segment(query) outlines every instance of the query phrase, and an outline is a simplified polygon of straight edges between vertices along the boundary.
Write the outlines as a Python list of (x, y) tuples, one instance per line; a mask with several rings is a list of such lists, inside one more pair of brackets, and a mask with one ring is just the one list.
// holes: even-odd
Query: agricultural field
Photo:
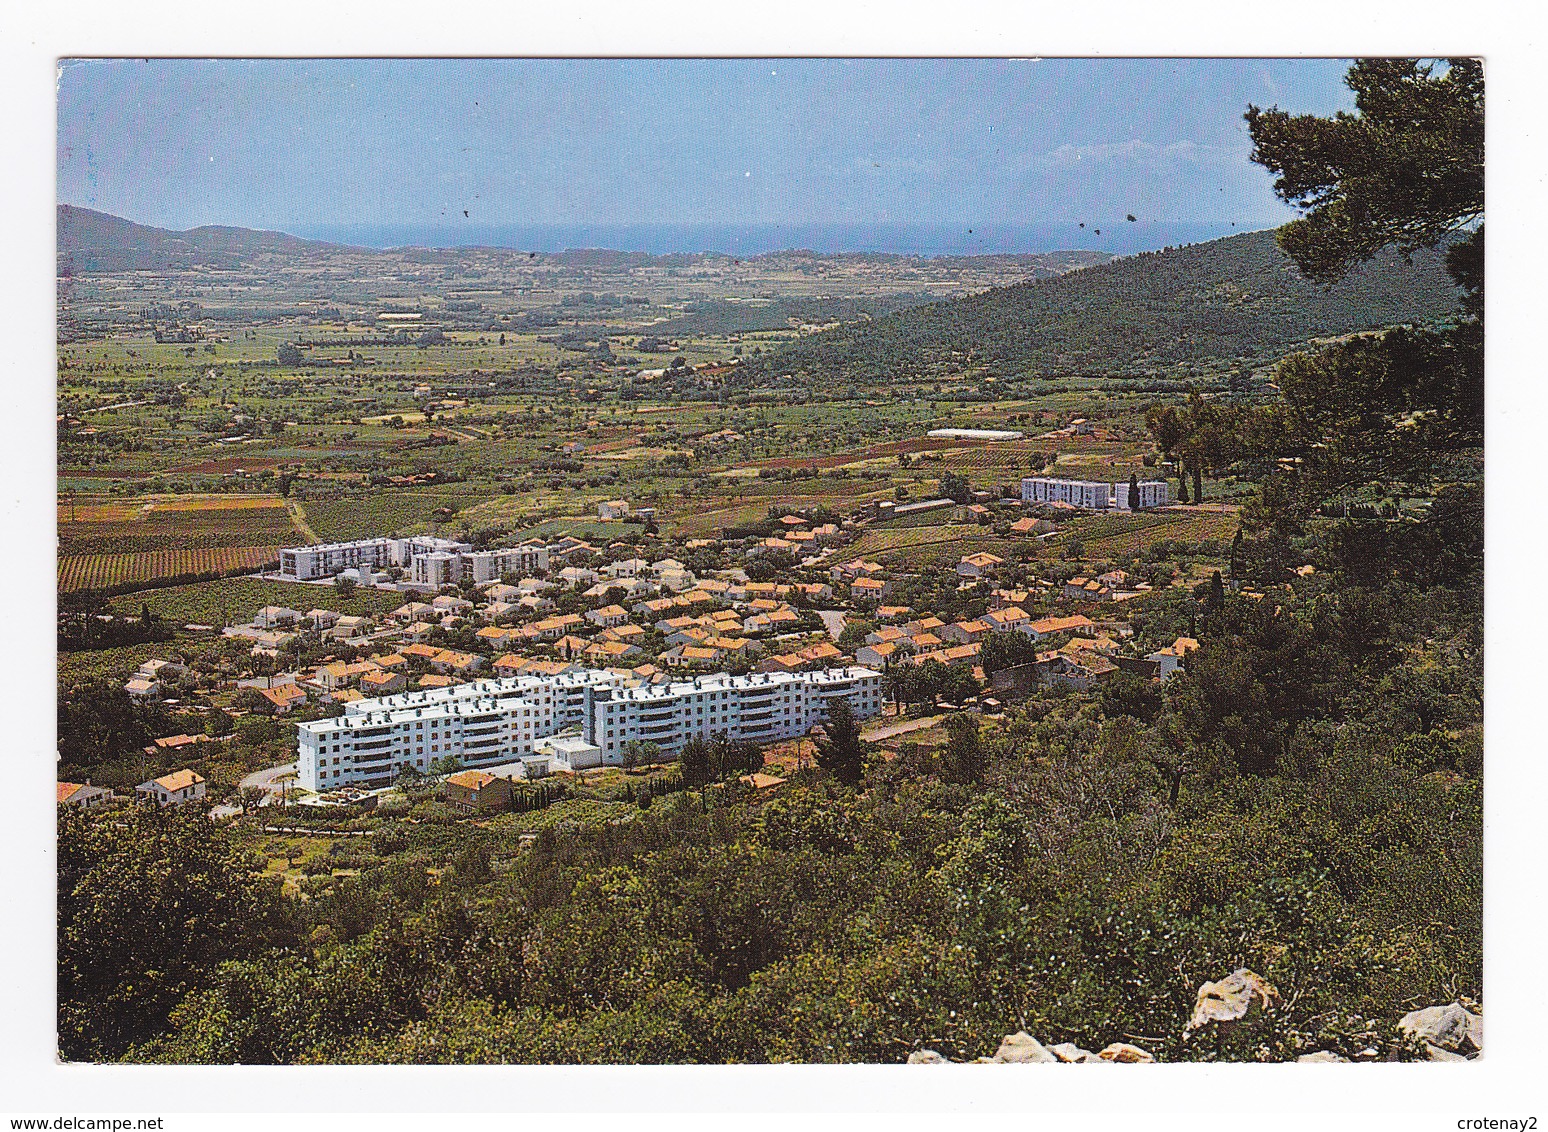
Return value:
[(205, 624), (217, 626), (244, 622), (265, 605), (281, 605), (305, 610), (321, 606), (346, 615), (382, 614), (400, 606), (406, 598), (398, 592), (358, 588), (347, 594), (330, 585), (315, 585), (241, 577), (138, 592), (113, 598), (108, 605), (116, 612), (136, 615), (144, 606), (152, 613), (175, 624)]
[(996, 538), (985, 528), (975, 524), (941, 523), (934, 525), (913, 526), (879, 530), (868, 530), (846, 551), (860, 557), (875, 558), (886, 564), (891, 560), (916, 560), (922, 553), (945, 552), (957, 556), (984, 551), (1005, 557), (1035, 555), (1038, 544), (1036, 540)]
[(443, 489), (390, 489), (320, 500), (307, 499), (299, 504), (306, 522), (319, 541), (339, 541), (392, 534), (420, 533), (438, 529), (446, 524), (437, 518), (438, 512), (446, 519), (485, 500), (487, 495), (465, 489), (463, 485), (450, 485)]
[(58, 586), (61, 593), (154, 582), (163, 579), (236, 570), (257, 570), (278, 560), (280, 546), (276, 545), (266, 547), (231, 547), (142, 551), (124, 554), (86, 554), (61, 556), (58, 561)]
[(65, 499), (58, 506), (58, 534), (62, 554), (122, 554), (163, 549), (172, 544), (184, 549), (276, 546), (294, 539), (298, 533), (284, 499), (277, 496), (157, 496), (120, 500), (86, 497)]
[[(776, 256), (740, 264), (710, 256), (689, 268), (648, 258), (520, 257), (480, 250), (435, 257), (435, 263), (340, 251), (328, 274), (329, 299), (317, 300), (315, 265), (281, 261), (240, 288), (197, 271), (119, 277), (111, 272), (75, 275), (62, 291), (59, 359), (60, 589), (156, 585), (179, 573), (252, 569), (274, 559), (280, 546), (400, 533), (513, 538), (562, 531), (600, 540), (640, 528), (595, 524), (596, 502), (617, 496), (656, 510), (662, 536), (694, 539), (762, 522), (773, 507), (823, 508), (843, 516), (877, 500), (935, 498), (948, 474), (993, 492), (1051, 463), (1061, 473), (1124, 479), (1152, 452), (1143, 421), (1150, 394), (1083, 375), (1023, 382), (895, 376), (865, 387), (824, 389), (741, 383), (734, 361), (745, 362), (833, 320), (800, 306), (818, 285), (850, 317), (874, 317), (891, 295), (938, 297), (1021, 277), (1034, 261), (933, 262)], [(914, 518), (918, 533), (873, 528), (860, 542), (860, 553), (937, 558), (961, 547), (1000, 546), (987, 531), (953, 527), (934, 515)], [(940, 426), (1020, 429), (1021, 441), (929, 438)], [(182, 612), (184, 621), (222, 621), (227, 611), (202, 599)], [(730, 304), (723, 291), (767, 285), (780, 298)], [(1094, 422), (1094, 433), (1076, 436), (1065, 427), (1078, 415)]]
[(1079, 520), (1065, 525), (1057, 539), (1062, 542), (1079, 539), (1083, 557), (1098, 561), (1111, 561), (1142, 553), (1146, 548), (1160, 541), (1195, 543), (1209, 541), (1229, 543), (1240, 523), (1236, 512), (1203, 512), (1183, 510), (1168, 510), (1135, 516), (1105, 516)]
[(58, 506), (58, 584), (61, 592), (145, 583), (184, 575), (258, 568), (278, 558), (278, 548), (303, 538), (284, 500), (276, 496), (157, 496), (121, 500), (71, 496)]

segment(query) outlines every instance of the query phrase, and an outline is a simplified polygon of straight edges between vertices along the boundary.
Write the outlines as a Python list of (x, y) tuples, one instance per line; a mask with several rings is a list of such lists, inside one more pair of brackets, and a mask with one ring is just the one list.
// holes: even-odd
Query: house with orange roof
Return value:
[(984, 552), (980, 552), (960, 558), (956, 571), (960, 577), (977, 579), (989, 575), (999, 566), (1003, 564), (1003, 559), (995, 555)]
[(899, 643), (894, 640), (870, 645), (863, 645), (855, 651), (856, 664), (869, 668), (882, 669), (899, 656)]
[(98, 809), (111, 803), (114, 794), (111, 789), (92, 785), (89, 781), (83, 784), (64, 782), (57, 783), (57, 805), (74, 805), (86, 810)]
[(1007, 607), (986, 613), (981, 620), (990, 626), (991, 630), (995, 632), (1004, 632), (1014, 630), (1031, 620), (1024, 610), (1018, 607)]
[(629, 621), (630, 615), (621, 605), (611, 604), (585, 613), (585, 618), (593, 624), (605, 628), (621, 625)]
[(599, 641), (591, 643), (582, 654), (589, 660), (605, 666), (633, 656), (642, 654), (642, 650), (636, 646), (619, 641)]
[(449, 808), (460, 814), (471, 815), (500, 812), (510, 807), (512, 795), (510, 781), (483, 770), (472, 769), (458, 772), (447, 777), (443, 784), (443, 799)]
[(1148, 655), (1145, 659), (1155, 661), (1158, 666), (1158, 677), (1164, 681), (1183, 669), (1186, 655), (1200, 647), (1196, 639), (1189, 637), (1178, 637), (1171, 646)]
[(980, 641), (993, 631), (989, 623), (980, 619), (955, 623), (941, 627), (938, 634), (943, 640), (963, 644)]
[(135, 789), (142, 799), (163, 806), (172, 806), (202, 799), (206, 796), (206, 780), (193, 769), (182, 769), (140, 784)]
[(146, 753), (153, 754), (180, 749), (210, 741), (210, 737), (206, 735), (179, 734), (175, 735), (156, 738), (145, 749)]
[(746, 638), (712, 637), (703, 642), (704, 647), (719, 649), (727, 658), (754, 657), (762, 655), (765, 650), (760, 642)]
[(868, 576), (860, 576), (850, 583), (849, 590), (851, 599), (862, 604), (878, 604), (893, 589), (890, 581)]
[(566, 635), (554, 642), (553, 646), (558, 655), (568, 658), (579, 656), (591, 647), (592, 642), (584, 638), (572, 635)]
[(841, 658), (843, 654), (832, 642), (824, 641), (802, 650), (797, 654), (805, 661), (812, 663), (835, 661)]
[(1055, 634), (1064, 632), (1085, 633), (1095, 628), (1092, 622), (1082, 614), (1062, 617), (1049, 617), (1018, 626), (1019, 630), (1036, 640)]
[(358, 687), (367, 696), (376, 697), (393, 694), (404, 690), (408, 684), (403, 673), (377, 670), (361, 676)]
[(485, 660), (474, 652), (458, 652), (454, 649), (442, 649), (430, 659), (430, 667), (443, 674), (467, 677), (485, 666)]
[(492, 667), (497, 677), (506, 677), (519, 674), (527, 663), (527, 658), (513, 653), (503, 655), (495, 660)]
[(307, 702), (308, 696), (305, 689), (296, 684), (287, 684), (272, 688), (263, 688), (254, 690), (273, 706), (275, 714), (284, 714), (296, 706)]

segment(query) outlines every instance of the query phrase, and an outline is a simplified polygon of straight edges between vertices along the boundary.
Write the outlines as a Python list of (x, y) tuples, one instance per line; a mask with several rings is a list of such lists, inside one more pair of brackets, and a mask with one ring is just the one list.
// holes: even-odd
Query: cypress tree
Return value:
[(857, 785), (863, 776), (864, 746), (860, 738), (860, 727), (846, 698), (834, 698), (827, 710), (826, 735), (816, 741), (818, 764), (831, 773), (842, 783), (852, 786)]

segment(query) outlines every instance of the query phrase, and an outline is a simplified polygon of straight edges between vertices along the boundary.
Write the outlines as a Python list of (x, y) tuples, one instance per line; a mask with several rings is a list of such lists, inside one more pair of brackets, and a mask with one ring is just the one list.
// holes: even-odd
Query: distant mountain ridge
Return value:
[[(750, 253), (723, 251), (645, 251), (626, 243), (615, 246), (577, 244), (557, 251), (506, 243), (447, 243), (419, 242), (389, 245), (340, 243), (304, 238), (281, 232), (225, 226), (206, 226), (178, 232), (140, 224), (111, 214), (72, 205), (58, 205), (57, 210), (58, 255), (62, 271), (114, 271), (210, 264), (229, 267), (265, 256), (347, 252), (360, 255), (389, 255), (421, 262), (455, 263), (464, 256), (476, 254), (513, 258), (535, 256), (577, 267), (678, 266), (718, 260), (813, 259), (828, 261), (901, 262), (928, 260), (935, 264), (999, 262), (1024, 265), (1029, 273), (1038, 277), (1112, 259), (1113, 253), (1094, 249), (1063, 249), (1037, 252), (993, 250), (957, 253), (822, 251), (799, 245)], [(620, 239), (633, 239), (650, 226), (615, 226)]]
[(1133, 375), (1164, 373), (1179, 366), (1254, 364), (1276, 358), (1309, 341), (1397, 324), (1438, 321), (1457, 313), (1460, 295), (1444, 266), (1444, 248), (1418, 251), (1408, 261), (1390, 249), (1326, 289), (1304, 278), (1279, 248), (1271, 229), (1121, 258), (1105, 264), (899, 311), (878, 319), (812, 334), (750, 362), (746, 377), (769, 379), (781, 374), (874, 382), (978, 370), (993, 376), (1096, 374)]
[(57, 210), (57, 256), (61, 275), (84, 271), (150, 270), (196, 266), (237, 267), (267, 255), (297, 255), (344, 250), (344, 246), (303, 239), (283, 233), (224, 226), (204, 226), (180, 233), (144, 225), (106, 213), (70, 205), (58, 205)]

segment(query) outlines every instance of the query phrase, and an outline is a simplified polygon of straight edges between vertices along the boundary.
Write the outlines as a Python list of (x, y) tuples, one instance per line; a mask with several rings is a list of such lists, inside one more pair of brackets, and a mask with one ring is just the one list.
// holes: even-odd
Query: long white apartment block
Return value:
[(281, 549), (280, 555), (280, 574), (302, 580), (315, 580), (338, 574), (348, 569), (364, 566), (375, 569), (382, 569), (390, 566), (407, 567), (417, 555), (441, 552), (463, 552), (472, 550), (468, 543), (424, 536), (406, 538), (375, 538)]
[(298, 724), (298, 781), (313, 792), (353, 784), (386, 785), (407, 766), (427, 773), (433, 761), (453, 755), (469, 766), (497, 764), (533, 754), (533, 741), (584, 725), (587, 688), (595, 683), (612, 684), (625, 678), (607, 670), (581, 670), (554, 677), (516, 676), (347, 703), (344, 716)]
[(549, 555), (546, 545), (528, 544), (516, 547), (475, 552), (469, 543), (426, 536), (403, 538), (377, 538), (282, 549), (280, 553), (280, 574), (300, 580), (320, 580), (353, 568), (383, 569), (392, 566), (408, 569), (410, 580), (419, 585), (439, 585), (496, 581), (507, 574), (526, 574), (549, 568)]
[(737, 676), (721, 673), (686, 681), (638, 687), (591, 687), (587, 739), (601, 749), (603, 762), (620, 762), (622, 749), (631, 741), (656, 743), (665, 753), (675, 753), (693, 736), (709, 737), (724, 732), (733, 739), (764, 742), (801, 736), (826, 719), (828, 702), (838, 697), (846, 698), (858, 719), (879, 715), (883, 705), (882, 674), (864, 667), (844, 667), (809, 672), (765, 673)]
[(770, 741), (801, 736), (826, 719), (828, 702), (844, 696), (858, 718), (878, 715), (883, 705), (882, 676), (871, 669), (850, 667), (798, 673), (716, 674), (668, 684), (639, 686), (625, 671), (586, 669), (552, 677), (520, 676), (350, 703), (342, 717), (298, 724), (298, 779), (303, 787), (317, 792), (347, 785), (386, 785), (408, 766), (427, 773), (433, 761), (450, 756), (471, 767), (493, 765), (531, 756), (537, 740), (578, 729), (584, 741), (598, 751), (595, 764), (621, 764), (629, 742), (655, 742), (665, 754), (676, 754), (690, 737), (725, 733), (738, 740)]
[[(1076, 480), (1051, 477), (1029, 477), (1023, 479), (1021, 485), (1021, 498), (1025, 502), (1062, 503), (1089, 510), (1129, 510), (1128, 482), (1115, 483)], [(1169, 484), (1164, 479), (1138, 482), (1141, 509), (1163, 505), (1170, 502)]]

